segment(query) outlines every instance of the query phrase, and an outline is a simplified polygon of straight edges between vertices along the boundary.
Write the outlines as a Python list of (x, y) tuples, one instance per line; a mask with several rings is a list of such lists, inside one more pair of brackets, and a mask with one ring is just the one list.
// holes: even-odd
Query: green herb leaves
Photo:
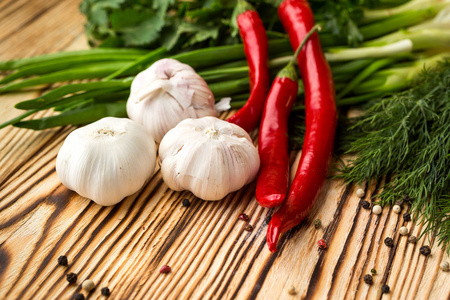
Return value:
[(83, 0), (80, 6), (80, 11), (88, 18), (85, 27), (88, 38), (92, 45), (97, 45), (113, 47), (154, 47), (163, 46), (169, 50), (175, 48), (179, 49), (209, 41), (214, 45), (227, 43), (227, 39), (220, 39), (220, 34), (224, 35), (229, 29), (229, 20), (235, 1), (209, 0), (202, 0), (193, 2), (168, 0)]
[(413, 88), (373, 103), (363, 116), (356, 123), (352, 128), (360, 130), (361, 136), (352, 143), (349, 152), (358, 152), (358, 157), (352, 162), (343, 168), (340, 176), (349, 182), (360, 182), (374, 178), (379, 178), (384, 175), (393, 174), (391, 180), (380, 195), (381, 204), (392, 204), (404, 195), (408, 195), (412, 200), (412, 207), (416, 217), (421, 215), (427, 230), (437, 233), (440, 243), (446, 247), (450, 246), (450, 218), (448, 214), (450, 209), (450, 60), (439, 64), (436, 69), (424, 69)]
[[(80, 10), (87, 18), (85, 29), (91, 45), (107, 47), (145, 47), (156, 48), (163, 45), (167, 50), (178, 50), (186, 48), (233, 44), (239, 42), (235, 19), (236, 15), (235, 10), (237, 0), (203, 0), (193, 1), (171, 0), (83, 0), (80, 6)], [(358, 28), (358, 23), (363, 17), (363, 7), (369, 7), (378, 0), (310, 0), (317, 22), (324, 23), (323, 44), (328, 45), (345, 44), (356, 45), (365, 38)], [(281, 0), (256, 0), (251, 3), (260, 14), (268, 30), (282, 30), (277, 19), (277, 8)]]

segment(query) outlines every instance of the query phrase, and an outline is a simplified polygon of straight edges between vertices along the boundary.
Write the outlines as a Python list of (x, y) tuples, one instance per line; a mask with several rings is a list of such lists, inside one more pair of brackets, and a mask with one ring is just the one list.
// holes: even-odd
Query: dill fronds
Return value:
[(372, 103), (366, 112), (360, 118), (353, 120), (354, 124), (351, 128), (352, 132), (357, 129), (361, 134), (350, 146), (348, 153), (357, 153), (357, 158), (341, 168), (339, 177), (349, 182), (360, 183), (374, 178), (378, 179), (387, 174), (393, 174), (392, 179), (385, 187), (379, 196), (381, 205), (392, 203), (407, 194), (411, 199), (412, 210), (416, 218), (425, 225), (425, 232), (436, 234), (440, 245), (450, 251), (450, 61), (442, 61), (435, 69), (424, 69), (412, 88)]

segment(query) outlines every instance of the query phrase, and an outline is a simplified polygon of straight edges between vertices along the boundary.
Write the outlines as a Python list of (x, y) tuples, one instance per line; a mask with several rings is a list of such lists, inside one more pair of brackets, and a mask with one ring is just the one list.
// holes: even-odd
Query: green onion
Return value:
[(91, 62), (94, 61), (104, 61), (107, 56), (115, 57), (122, 56), (127, 59), (135, 59), (143, 55), (148, 54), (146, 50), (135, 49), (99, 48), (93, 48), (93, 49), (74, 51), (59, 52), (55, 53), (40, 55), (32, 57), (13, 60), (0, 62), (0, 70), (11, 70), (31, 65), (53, 62), (61, 62), (73, 60), (80, 62), (84, 60)]
[(444, 1), (440, 0), (430, 0), (426, 1), (420, 0), (413, 0), (405, 3), (401, 5), (395, 7), (384, 9), (379, 9), (365, 10), (364, 15), (363, 22), (367, 23), (386, 18), (390, 18), (395, 17), (400, 15), (405, 16), (410, 15), (411, 17), (414, 12), (423, 12), (423, 11), (427, 14), (431, 14), (435, 15), (444, 8), (450, 5)]
[(392, 58), (383, 58), (385, 59), (376, 60), (361, 72), (356, 75), (346, 86), (344, 89), (340, 90), (340, 91), (337, 96), (337, 99), (341, 99), (344, 96), (350, 92), (364, 80), (377, 71), (388, 65), (390, 65), (396, 61), (398, 59)]
[(110, 90), (111, 88), (120, 89), (120, 88), (127, 89), (131, 86), (131, 80), (113, 80), (115, 81), (100, 82), (96, 82), (80, 83), (70, 84), (59, 87), (44, 94), (37, 98), (20, 102), (15, 105), (15, 108), (20, 109), (37, 109), (57, 101), (62, 97), (70, 94), (75, 93), (82, 91), (89, 91), (96, 90), (105, 91), (105, 89)]
[(95, 59), (91, 60), (91, 57), (79, 57), (69, 58), (62, 60), (51, 61), (39, 63), (34, 64), (25, 66), (20, 68), (15, 72), (6, 76), (1, 80), (0, 79), (0, 84), (4, 84), (20, 78), (22, 78), (37, 75), (41, 75), (50, 73), (58, 71), (70, 69), (76, 67), (86, 67), (93, 64), (91, 63), (106, 62), (110, 63), (113, 62), (127, 62), (129, 63), (135, 61), (139, 56), (120, 57), (110, 56), (102, 56), (100, 57), (95, 57)]
[(424, 59), (415, 62), (409, 66), (400, 67), (383, 70), (377, 72), (370, 77), (370, 79), (362, 83), (353, 89), (354, 94), (369, 94), (377, 91), (384, 92), (390, 92), (397, 91), (408, 86), (422, 71), (425, 68), (433, 68), (441, 61), (450, 58), (450, 52), (446, 52)]
[(36, 78), (26, 79), (16, 83), (11, 83), (4, 86), (0, 88), (0, 93), (15, 91), (25, 88), (46, 84), (69, 81), (71, 80), (86, 79), (99, 78), (103, 77), (128, 64), (129, 63), (123, 62), (116, 62), (112, 63), (100, 63), (93, 65), (65, 70), (52, 73), (41, 76)]
[[(14, 124), (17, 127), (37, 130), (41, 130), (54, 127), (69, 125), (80, 125), (93, 122), (107, 116), (120, 117), (127, 117), (126, 110), (126, 102), (114, 102), (112, 103), (98, 103), (85, 107), (68, 111), (55, 116), (51, 116), (33, 120), (22, 121)], [(0, 127), (1, 128), (3, 124)]]
[(156, 61), (161, 58), (163, 58), (165, 53), (167, 53), (165, 49), (163, 48), (158, 48), (141, 57), (135, 61), (126, 66), (125, 66), (109, 75), (109, 76), (105, 77), (104, 80), (108, 80), (119, 77), (125, 74), (131, 74), (132, 72), (136, 73), (142, 70), (150, 64)]

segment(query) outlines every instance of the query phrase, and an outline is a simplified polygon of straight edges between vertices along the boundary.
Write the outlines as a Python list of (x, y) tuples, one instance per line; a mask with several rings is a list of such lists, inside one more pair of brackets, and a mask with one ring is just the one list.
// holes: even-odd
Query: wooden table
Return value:
[[(448, 299), (450, 295), (450, 273), (439, 270), (439, 263), (450, 259), (436, 244), (433, 238), (423, 238), (416, 244), (408, 244), (406, 237), (399, 236), (398, 229), (405, 224), (416, 237), (421, 233), (422, 225), (411, 222), (404, 223), (403, 218), (386, 207), (379, 217), (359, 206), (360, 200), (354, 193), (357, 187), (346, 185), (337, 180), (328, 180), (308, 218), (281, 238), (278, 252), (271, 254), (265, 245), (265, 233), (272, 210), (261, 208), (253, 197), (254, 183), (218, 202), (208, 202), (197, 199), (187, 192), (174, 192), (168, 189), (158, 171), (143, 189), (113, 207), (101, 207), (62, 186), (55, 172), (55, 158), (64, 139), (73, 127), (58, 128), (39, 132), (8, 127), (0, 131), (0, 299), (71, 299), (74, 294), (82, 291), (80, 285), (86, 279), (91, 278), (98, 286), (90, 293), (83, 292), (90, 299), (104, 299), (100, 292), (102, 287), (109, 287), (112, 299), (361, 299)], [(0, 60), (66, 50), (88, 48), (83, 32), (84, 19), (78, 11), (79, 0), (1, 0), (0, 8)], [(0, 96), (0, 117), (2, 121), (20, 114), (12, 106), (19, 101), (37, 96), (39, 91)], [(238, 219), (240, 213), (248, 214), (254, 229), (251, 233), (244, 230), (245, 222)], [(366, 187), (367, 200), (382, 184), (374, 182)], [(65, 275), (71, 272), (79, 274), (77, 283), (69, 286)], [(430, 245), (433, 253), (428, 257), (418, 254), (421, 245)], [(362, 278), (376, 268), (373, 285), (365, 284)], [(67, 267), (59, 266), (56, 259), (65, 254), (70, 262)], [(327, 250), (319, 250), (316, 244), (323, 237), (328, 243)], [(159, 274), (159, 268), (167, 263), (173, 270), (168, 274)], [(387, 237), (394, 238), (394, 247), (388, 248), (382, 241)], [(392, 292), (382, 295), (380, 291), (383, 284), (388, 284)], [(324, 226), (316, 230), (312, 222), (319, 218)], [(191, 207), (183, 207), (181, 201), (186, 198), (192, 202)], [(44, 111), (37, 116), (50, 115), (52, 111)], [(288, 293), (293, 288), (297, 294)]]

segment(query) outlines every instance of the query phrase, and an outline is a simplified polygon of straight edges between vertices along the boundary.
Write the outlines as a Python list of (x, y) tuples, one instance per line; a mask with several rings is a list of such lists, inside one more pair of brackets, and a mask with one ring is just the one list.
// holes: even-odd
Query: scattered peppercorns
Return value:
[(369, 204), (371, 203), (367, 201), (363, 201), (362, 200), (361, 205), (364, 209), (370, 209), (371, 204)]
[(163, 265), (160, 269), (159, 272), (162, 273), (167, 273), (171, 272), (171, 267), (167, 265)]
[(429, 246), (425, 245), (426, 246), (422, 246), (419, 251), (420, 251), (421, 254), (425, 256), (427, 256), (431, 254), (431, 248)]
[(327, 245), (324, 239), (320, 239), (317, 243), (319, 248), (322, 249), (322, 250), (327, 248)]
[(86, 280), (82, 283), (82, 289), (83, 289), (88, 292), (92, 291), (95, 287), (95, 283), (92, 280), (88, 279)]
[(382, 213), (382, 207), (379, 205), (375, 205), (374, 207), (373, 205), (372, 211), (374, 214), (378, 215)]
[(70, 273), (66, 275), (66, 278), (69, 283), (72, 284), (76, 283), (77, 279), (77, 274), (73, 273)]
[(394, 205), (393, 208), (394, 213), (399, 214), (400, 213), (402, 209), (401, 210), (401, 206), (397, 205)]
[(378, 274), (377, 273), (376, 269), (374, 268), (371, 269), (371, 274), (374, 275)]
[(239, 216), (239, 220), (240, 219), (244, 221), (248, 221), (249, 220), (249, 216), (247, 214), (243, 213), (242, 212)]
[(365, 283), (370, 285), (371, 284), (373, 283), (373, 279), (372, 275), (368, 274), (367, 273), (364, 277), (364, 281)]
[(253, 231), (253, 226), (247, 223), (244, 227), (244, 231), (245, 230), (249, 232)]
[(315, 219), (313, 223), (315, 228), (318, 229), (320, 229), (322, 225), (321, 220), (319, 219)]
[(182, 202), (182, 206), (187, 207), (189, 207), (191, 203), (190, 202), (188, 199), (184, 199)]
[(401, 199), (397, 201), (396, 200), (395, 204), (400, 206), (400, 207), (404, 204), (404, 200), (402, 199)]
[(76, 300), (85, 300), (85, 296), (83, 294), (79, 293), (78, 293), (74, 295), (73, 299)]
[(400, 235), (403, 235), (404, 236), (409, 234), (409, 229), (406, 227), (404, 226), (400, 228), (399, 231)]
[(403, 218), (405, 222), (407, 222), (411, 221), (411, 216), (410, 214), (406, 212), (406, 213), (403, 214)]
[(385, 284), (386, 285), (383, 285), (381, 289), (382, 293), (389, 293), (390, 289), (390, 287), (389, 286)]
[(389, 247), (393, 247), (394, 246), (394, 242), (392, 238), (388, 237), (386, 237), (384, 241), (385, 245)]
[(412, 235), (408, 237), (408, 243), (416, 243), (417, 241), (417, 237), (413, 235)]
[(294, 286), (290, 286), (290, 288), (288, 290), (288, 294), (292, 295), (296, 295), (297, 293), (297, 292)]
[(107, 287), (103, 287), (101, 290), (101, 294), (106, 297), (109, 297), (111, 293), (110, 292), (109, 288)]
[(68, 264), (68, 260), (66, 256), (64, 255), (60, 256), (58, 258), (58, 264), (62, 266), (67, 266)]
[(360, 198), (364, 197), (365, 196), (365, 192), (364, 189), (360, 188), (356, 190), (356, 195)]
[(449, 271), (450, 269), (450, 264), (447, 262), (443, 262), (440, 264), (440, 268), (444, 271)]

